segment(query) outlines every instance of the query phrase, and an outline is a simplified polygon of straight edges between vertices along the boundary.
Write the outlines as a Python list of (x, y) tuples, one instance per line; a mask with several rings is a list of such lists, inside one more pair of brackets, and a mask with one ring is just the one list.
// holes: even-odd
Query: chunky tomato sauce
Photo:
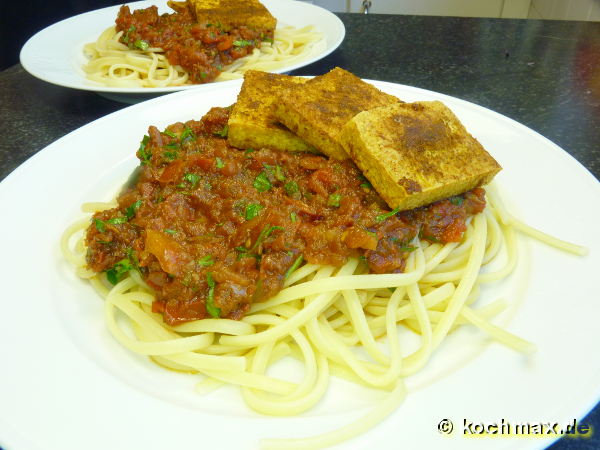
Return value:
[(287, 152), (270, 149), (235, 149), (226, 142), (229, 108), (213, 108), (202, 120), (173, 124), (163, 131), (151, 126), (137, 153), (141, 161), (139, 172), (118, 197), (118, 207), (95, 214), (86, 236), (88, 266), (98, 272), (106, 272), (109, 279), (115, 284), (127, 270), (136, 269), (157, 294), (152, 310), (162, 313), (166, 323), (173, 324), (208, 317), (241, 318), (252, 303), (272, 296), (280, 290), (288, 274), (303, 262), (340, 266), (350, 257), (361, 257), (373, 273), (397, 273), (403, 271), (408, 254), (414, 249), (409, 243), (417, 234), (431, 241), (444, 243), (461, 240), (467, 216), (483, 211), (485, 206), (484, 191), (480, 188), (415, 210), (397, 213), (390, 211), (353, 163), (336, 161), (312, 154)]
[(211, 82), (222, 72), (223, 68), (236, 60), (249, 54), (264, 41), (273, 42), (273, 30), (263, 29), (253, 29), (243, 26), (226, 31), (222, 30), (220, 24), (197, 23), (185, 5), (173, 13), (159, 15), (156, 5), (131, 12), (128, 6), (124, 5), (120, 9), (116, 22), (117, 31), (123, 31), (121, 41), (132, 49), (145, 50), (151, 47), (163, 48), (166, 57), (172, 65), (178, 65), (188, 72), (191, 82), (198, 84)]

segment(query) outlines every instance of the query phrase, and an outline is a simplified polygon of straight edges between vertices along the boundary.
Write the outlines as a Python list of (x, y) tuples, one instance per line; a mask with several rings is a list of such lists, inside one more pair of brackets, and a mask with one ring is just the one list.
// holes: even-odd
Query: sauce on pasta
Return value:
[(123, 32), (120, 41), (132, 49), (145, 50), (149, 48), (162, 48), (170, 64), (180, 66), (188, 72), (191, 82), (197, 84), (211, 82), (222, 72), (223, 68), (236, 60), (252, 53), (253, 49), (260, 46), (262, 42), (273, 42), (273, 30), (239, 26), (224, 32), (219, 23), (197, 23), (186, 6), (178, 6), (176, 2), (171, 2), (171, 7), (176, 8), (175, 12), (159, 15), (156, 5), (131, 12), (128, 6), (121, 6), (116, 22), (116, 29)]
[(462, 239), (467, 217), (485, 208), (484, 190), (480, 188), (415, 210), (402, 212), (390, 211), (352, 162), (331, 160), (314, 154), (294, 153), (270, 149), (242, 150), (229, 146), (226, 139), (229, 108), (214, 108), (200, 120), (173, 124), (163, 131), (151, 126), (137, 153), (141, 163), (138, 176), (118, 197), (118, 207), (96, 213), (86, 235), (88, 267), (97, 272), (106, 271), (110, 281), (115, 282), (132, 267), (138, 268), (145, 282), (157, 292), (152, 310), (162, 313), (166, 323), (173, 325), (205, 317), (242, 318), (252, 302), (269, 298), (281, 290), (287, 275), (304, 261), (315, 264), (341, 266), (351, 257), (361, 257), (373, 273), (398, 273), (404, 270), (407, 257), (414, 249), (409, 242), (417, 235), (432, 242), (456, 242)]

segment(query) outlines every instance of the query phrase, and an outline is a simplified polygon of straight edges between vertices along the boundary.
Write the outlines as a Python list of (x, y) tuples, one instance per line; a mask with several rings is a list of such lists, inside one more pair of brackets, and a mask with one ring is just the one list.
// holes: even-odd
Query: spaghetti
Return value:
[[(196, 391), (203, 393), (228, 383), (240, 386), (244, 400), (249, 407), (262, 414), (278, 416), (299, 414), (313, 407), (326, 392), (330, 374), (365, 386), (390, 391), (388, 398), (361, 420), (329, 433), (305, 439), (267, 440), (262, 443), (267, 448), (308, 448), (334, 445), (366, 431), (396, 409), (406, 395), (403, 379), (424, 367), (445, 337), (461, 324), (475, 325), (492, 338), (520, 352), (531, 353), (536, 349), (534, 345), (494, 325), (490, 319), (507, 306), (501, 299), (480, 308), (475, 307), (480, 285), (501, 280), (513, 272), (517, 259), (516, 233), (521, 232), (563, 250), (583, 256), (585, 249), (542, 234), (522, 224), (507, 213), (494, 189), (490, 186), (486, 210), (472, 218), (462, 241), (442, 245), (414, 238), (412, 244), (417, 249), (410, 254), (404, 274), (369, 274), (364, 263), (354, 257), (340, 268), (308, 264), (297, 268), (287, 279), (283, 290), (269, 300), (253, 304), (248, 314), (239, 321), (224, 319), (204, 319), (173, 326), (165, 324), (161, 315), (152, 312), (153, 293), (135, 270), (113, 287), (104, 276), (86, 269), (83, 233), (90, 219), (83, 219), (66, 230), (60, 243), (66, 259), (76, 266), (78, 275), (89, 280), (105, 301), (105, 317), (109, 330), (118, 341), (133, 352), (151, 357), (155, 362), (169, 369), (195, 373), (201, 378)], [(269, 366), (289, 355), (303, 362), (305, 369), (304, 379), (296, 384), (267, 374)], [(420, 347), (408, 355), (399, 340), (398, 325), (403, 325), (420, 335)], [(85, 212), (114, 208), (114, 204), (84, 204)], [(358, 347), (368, 355), (367, 359), (357, 356)], [(120, 315), (127, 317), (127, 326), (115, 318)]]

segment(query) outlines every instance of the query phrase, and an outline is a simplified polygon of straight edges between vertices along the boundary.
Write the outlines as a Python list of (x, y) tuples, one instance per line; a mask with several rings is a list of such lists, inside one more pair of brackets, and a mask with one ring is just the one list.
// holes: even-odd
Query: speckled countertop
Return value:
[[(527, 20), (486, 19), (384, 15), (339, 14), (346, 27), (346, 37), (340, 48), (323, 60), (294, 72), (299, 75), (318, 75), (338, 65), (364, 78), (395, 82), (436, 91), (470, 101), (503, 114), (533, 129), (557, 144), (573, 156), (596, 177), (600, 177), (600, 23)], [(26, 159), (63, 135), (97, 118), (127, 106), (107, 99), (92, 92), (77, 91), (48, 84), (29, 75), (19, 64), (0, 73), (0, 181)], [(600, 448), (600, 410), (598, 406), (581, 422), (595, 426), (598, 433), (589, 440), (560, 440), (552, 448)]]

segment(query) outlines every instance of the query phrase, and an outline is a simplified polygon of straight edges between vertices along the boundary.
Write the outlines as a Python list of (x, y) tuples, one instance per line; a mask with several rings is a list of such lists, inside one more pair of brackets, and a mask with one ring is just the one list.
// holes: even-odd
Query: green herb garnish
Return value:
[(258, 190), (260, 192), (264, 192), (270, 189), (271, 189), (272, 185), (265, 172), (261, 172), (254, 180), (253, 184), (254, 188)]
[(196, 187), (196, 186), (199, 182), (201, 177), (198, 175), (194, 173), (186, 173), (183, 178), (186, 181), (190, 184), (192, 188)]
[(129, 43), (129, 34), (137, 29), (136, 28), (136, 27), (132, 25), (131, 25), (127, 31), (126, 32), (122, 39), (123, 42), (127, 44)]
[(135, 41), (134, 46), (135, 47), (143, 51), (146, 51), (150, 46), (150, 45), (147, 41), (139, 39)]
[(211, 272), (206, 273), (206, 278), (209, 289), (208, 294), (206, 300), (206, 309), (210, 316), (217, 318), (221, 316), (221, 309), (215, 306), (214, 299), (214, 292), (216, 284), (212, 276)]
[(284, 188), (287, 194), (291, 196), (296, 193), (299, 192), (299, 187), (296, 181), (290, 181), (284, 185)]
[(183, 142), (188, 139), (191, 138), (195, 138), (195, 135), (191, 128), (187, 127), (186, 127), (182, 133), (180, 137), (181, 142)]
[(409, 253), (414, 251), (418, 248), (413, 246), (407, 245), (402, 245), (401, 247), (400, 245), (400, 250), (404, 252), (409, 252)]
[(222, 169), (225, 165), (221, 158), (217, 157), (215, 159), (216, 163), (216, 167), (219, 169)]
[(165, 151), (167, 152), (163, 152), (163, 157), (168, 160), (172, 160), (171, 161), (178, 158), (178, 152), (174, 151)]
[(400, 208), (395, 208), (395, 209), (387, 213), (381, 214), (377, 216), (375, 218), (377, 222), (381, 222), (393, 216), (399, 212)]
[(228, 125), (226, 124), (223, 129), (214, 133), (214, 135), (216, 135), (224, 138), (228, 136)]
[(209, 254), (201, 258), (197, 261), (197, 264), (203, 267), (207, 267), (213, 265), (215, 262), (213, 256)]
[(286, 279), (299, 267), (303, 260), (303, 255), (300, 255), (287, 270), (284, 276), (284, 279)]
[(150, 141), (150, 137), (148, 135), (144, 135), (144, 136), (140, 144), (138, 151), (138, 156), (143, 164), (148, 164), (152, 156), (150, 151), (146, 150), (146, 147), (149, 141)]
[(233, 42), (233, 45), (236, 47), (244, 47), (254, 45), (254, 41), (245, 40), (241, 39), (242, 40), (237, 40)]
[(262, 230), (253, 246), (247, 251), (251, 252), (255, 250), (271, 235), (273, 231), (278, 230), (283, 230), (283, 227), (277, 226), (267, 226)]
[(172, 229), (164, 229), (163, 232), (165, 232), (165, 233), (173, 235), (177, 233), (177, 231)]
[(258, 215), (260, 211), (265, 207), (259, 204), (248, 204), (245, 209), (245, 219), (247, 220), (251, 220)]
[(124, 276), (128, 272), (134, 268), (131, 262), (127, 257), (117, 263), (110, 269), (106, 271), (106, 275), (107, 279), (111, 284), (116, 285)]
[(101, 233), (105, 233), (106, 229), (105, 226), (105, 222), (99, 219), (93, 219), (96, 229)]
[(334, 193), (334, 194), (329, 195), (327, 203), (329, 206), (338, 207), (340, 206), (340, 203), (342, 196), (339, 194)]
[(458, 196), (454, 196), (449, 199), (450, 201), (453, 205), (459, 206), (463, 204), (464, 200), (463, 198)]
[(127, 217), (114, 217), (111, 219), (106, 220), (94, 219), (94, 224), (96, 225), (96, 229), (101, 233), (104, 233), (106, 230), (106, 225), (107, 223), (113, 225), (119, 225), (123, 223), (127, 223)]
[(142, 202), (141, 198), (131, 205), (130, 206), (126, 208), (126, 214), (127, 220), (131, 220), (135, 215), (137, 211), (141, 207), (142, 203)]

